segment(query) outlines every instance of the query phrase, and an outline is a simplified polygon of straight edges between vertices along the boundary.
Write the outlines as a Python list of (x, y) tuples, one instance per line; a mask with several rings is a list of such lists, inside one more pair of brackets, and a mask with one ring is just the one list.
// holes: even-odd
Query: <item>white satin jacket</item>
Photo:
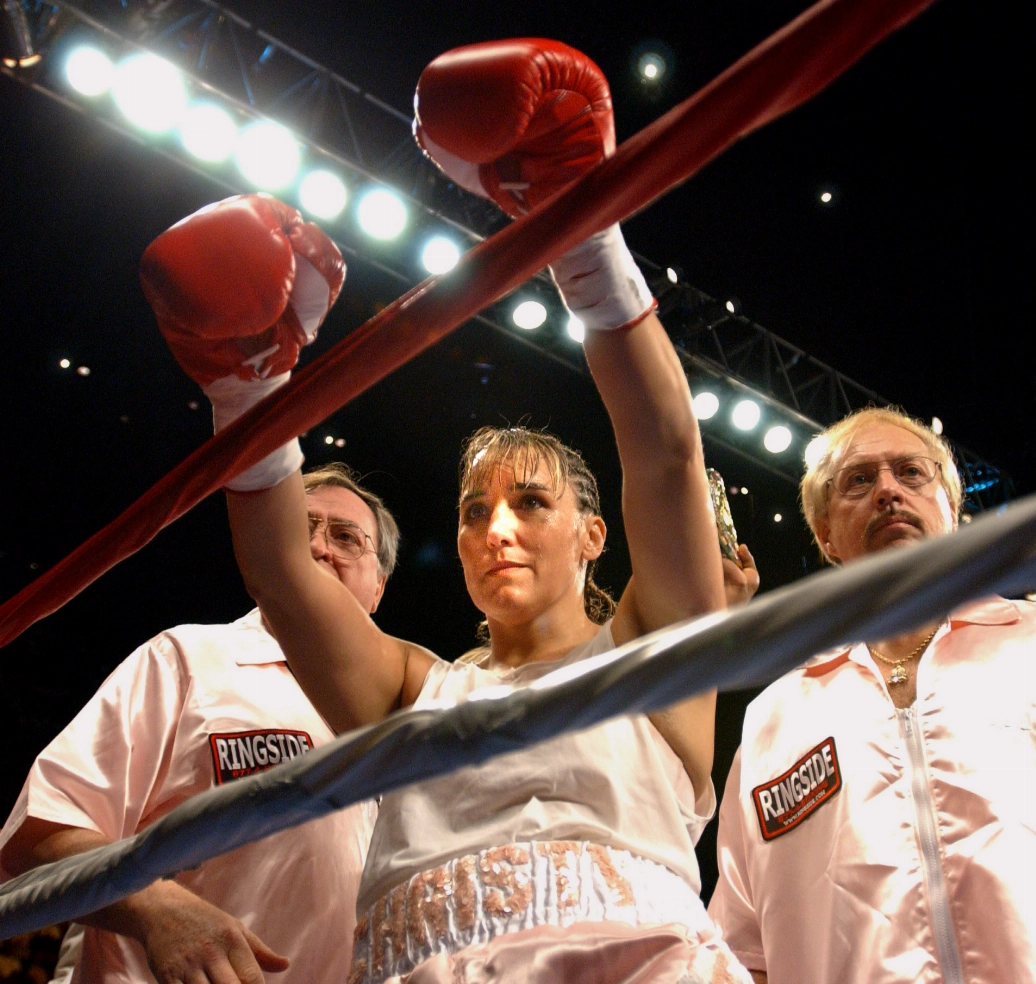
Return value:
[(718, 852), (720, 880), (708, 910), (733, 951), (748, 968), (767, 972), (769, 984), (880, 984), (930, 982), (956, 984), (1033, 984), (1036, 972), (1036, 604), (992, 599), (959, 611), (939, 630), (918, 664), (916, 704), (897, 712), (863, 644), (822, 654), (767, 688), (747, 709), (741, 746), (729, 775), (721, 807)]

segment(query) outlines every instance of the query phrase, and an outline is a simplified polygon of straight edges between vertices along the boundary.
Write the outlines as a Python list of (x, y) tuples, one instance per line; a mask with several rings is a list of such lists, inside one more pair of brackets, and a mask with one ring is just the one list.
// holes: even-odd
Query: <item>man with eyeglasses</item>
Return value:
[[(183, 625), (156, 636), (122, 663), (70, 725), (41, 753), (0, 836), (0, 861), (5, 877), (136, 833), (201, 791), (270, 768), (333, 739), (334, 734), (305, 697), (257, 609), (230, 625)], [(375, 817), (375, 805), (366, 802), (230, 852), (102, 910), (72, 928), (63, 951), (64, 980), (91, 984), (262, 983), (264, 971), (283, 984), (341, 984), (347, 979), (351, 957), (356, 894)], [(347, 467), (334, 463), (306, 474), (313, 561), (348, 587), (369, 613), (375, 612), (395, 563), (399, 529), (381, 499), (361, 486)]]
[[(847, 645), (814, 657), (764, 690), (749, 706), (720, 809), (718, 856), (720, 879), (708, 910), (730, 947), (758, 981), (780, 984), (881, 984), (922, 982), (1032, 984), (1036, 970), (1036, 733), (1036, 604), (991, 598), (897, 638)], [(960, 479), (947, 444), (923, 424), (893, 410), (869, 408), (842, 420), (820, 435), (822, 453), (801, 481), (802, 510), (826, 561), (837, 564), (955, 530), (963, 498)]]

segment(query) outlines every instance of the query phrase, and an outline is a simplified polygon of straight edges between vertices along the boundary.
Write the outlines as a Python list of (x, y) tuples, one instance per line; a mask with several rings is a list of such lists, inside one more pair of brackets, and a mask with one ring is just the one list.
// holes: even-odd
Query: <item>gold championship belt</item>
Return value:
[(719, 472), (712, 468), (707, 468), (706, 472), (709, 484), (718, 533), (721, 555), (742, 567), (737, 551), (738, 539), (733, 522), (723, 479)]

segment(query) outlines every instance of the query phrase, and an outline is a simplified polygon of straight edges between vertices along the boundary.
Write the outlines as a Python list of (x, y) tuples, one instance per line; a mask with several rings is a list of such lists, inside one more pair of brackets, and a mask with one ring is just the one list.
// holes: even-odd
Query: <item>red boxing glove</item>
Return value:
[(304, 222), (297, 211), (270, 196), (245, 194), (205, 207), (167, 230), (146, 249), (139, 268), (143, 289), (170, 348), (182, 368), (204, 387), (231, 374), (242, 380), (264, 379), (287, 372), (296, 364), (301, 347), (311, 341), (344, 283), (345, 266), (338, 248), (316, 225)]
[[(172, 352), (184, 370), (200, 384), (213, 405), (214, 430), (219, 431), (287, 381), (303, 346), (311, 342), (344, 283), (345, 266), (338, 248), (315, 224), (304, 223), (296, 210), (269, 196), (248, 195), (231, 198), (199, 210), (162, 234), (146, 250), (139, 267), (143, 289)], [(297, 438), (279, 448), (226, 484), (229, 489), (242, 492), (270, 488), (301, 467), (303, 456)]]
[(543, 39), (516, 39), (467, 45), (450, 51), (433, 60), (421, 74), (415, 97), (415, 137), (426, 154), (458, 185), (495, 201), (509, 216), (518, 217), (551, 197), (615, 151), (615, 131), (609, 87), (601, 69), (584, 54), (559, 42)]
[[(599, 68), (584, 54), (558, 42), (541, 39), (519, 39), (476, 44), (454, 49), (435, 59), (421, 74), (415, 99), (414, 135), (425, 153), (450, 179), (467, 190), (495, 201), (508, 214), (516, 218), (553, 196), (614, 152), (615, 140), (611, 100), (607, 82)], [(622, 237), (617, 224), (593, 236), (555, 261), (550, 267), (567, 308), (591, 331), (634, 326), (655, 308), (655, 302)]]

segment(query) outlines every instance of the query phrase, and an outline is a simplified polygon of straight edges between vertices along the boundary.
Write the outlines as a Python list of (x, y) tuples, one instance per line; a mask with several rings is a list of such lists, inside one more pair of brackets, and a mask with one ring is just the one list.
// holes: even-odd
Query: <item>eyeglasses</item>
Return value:
[[(325, 520), (312, 515), (308, 515), (310, 539), (318, 532), (322, 533), (325, 543), (332, 553), (338, 556), (356, 560), (368, 552), (376, 553), (376, 547), (370, 536), (358, 526), (347, 521)], [(365, 541), (370, 543), (369, 552)]]
[(841, 496), (848, 497), (860, 497), (869, 492), (874, 486), (880, 472), (888, 470), (902, 487), (913, 490), (921, 488), (931, 483), (939, 473), (942, 464), (927, 457), (909, 456), (895, 459), (887, 463), (868, 461), (854, 463), (841, 469), (828, 481)]

